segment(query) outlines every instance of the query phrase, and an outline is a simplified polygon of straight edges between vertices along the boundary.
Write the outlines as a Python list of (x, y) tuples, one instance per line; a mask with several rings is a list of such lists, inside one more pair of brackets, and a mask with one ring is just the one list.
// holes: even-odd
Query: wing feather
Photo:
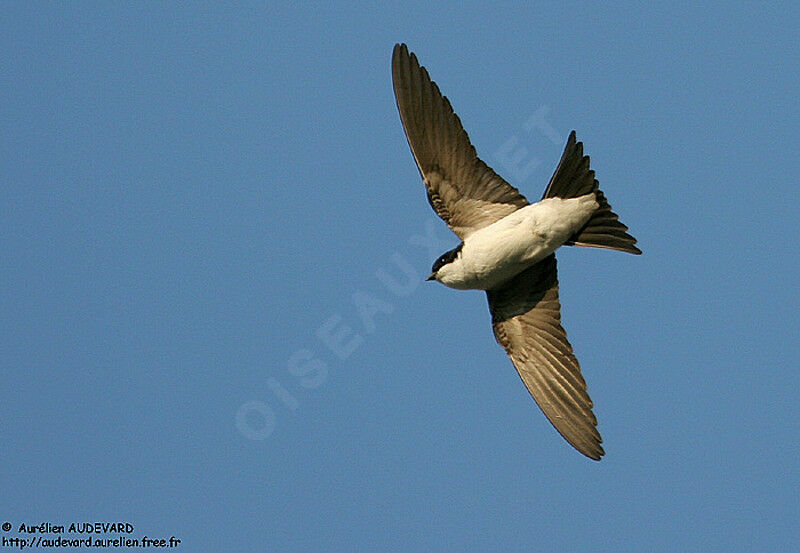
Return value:
[(487, 291), (494, 333), (498, 342), (506, 351), (525, 385), (541, 409), (553, 425), (571, 445), (588, 457), (597, 460), (604, 454), (601, 437), (596, 428), (597, 420), (592, 410), (593, 404), (586, 390), (586, 383), (560, 320), (560, 306), (555, 255), (550, 255), (542, 261), (520, 273), (500, 289)]
[(394, 47), (392, 62), (393, 85), (398, 108), (407, 139), (427, 190), (428, 200), (433, 209), (462, 240), (476, 230), (489, 225), (528, 203), (526, 198), (497, 174), (479, 158), (449, 100), (442, 95), (436, 83), (431, 80), (426, 69), (419, 64), (415, 55), (402, 43)]

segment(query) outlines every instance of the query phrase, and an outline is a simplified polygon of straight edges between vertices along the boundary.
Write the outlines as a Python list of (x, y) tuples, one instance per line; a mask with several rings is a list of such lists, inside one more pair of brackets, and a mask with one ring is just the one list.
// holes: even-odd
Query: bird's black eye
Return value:
[(457, 247), (447, 252), (437, 259), (432, 268), (432, 272), (435, 273), (443, 266), (455, 260), (463, 247), (463, 243)]

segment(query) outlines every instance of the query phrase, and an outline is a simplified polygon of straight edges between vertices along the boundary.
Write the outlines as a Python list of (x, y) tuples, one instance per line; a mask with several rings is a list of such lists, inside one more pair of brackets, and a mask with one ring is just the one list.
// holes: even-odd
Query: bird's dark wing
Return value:
[(529, 203), (526, 198), (499, 176), (479, 158), (450, 103), (429, 76), (425, 68), (420, 66), (415, 55), (402, 43), (394, 47), (392, 62), (392, 75), (397, 104), (408, 141), (426, 187), (429, 201), (434, 210), (462, 240), (471, 233), (496, 221)]
[(487, 291), (494, 333), (498, 342), (506, 351), (531, 395), (549, 420), (568, 442), (585, 455), (598, 461), (604, 453), (601, 438), (596, 428), (597, 421), (592, 411), (593, 404), (587, 392), (580, 368), (560, 321), (560, 307), (555, 254), (551, 254), (542, 261), (520, 273), (500, 289)]

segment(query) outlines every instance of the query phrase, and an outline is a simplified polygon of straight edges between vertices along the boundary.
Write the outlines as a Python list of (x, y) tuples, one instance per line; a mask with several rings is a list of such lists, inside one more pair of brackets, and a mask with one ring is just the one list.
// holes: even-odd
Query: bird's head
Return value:
[(460, 245), (453, 249), (446, 252), (435, 261), (432, 267), (432, 271), (426, 280), (436, 280), (445, 284), (454, 268), (454, 262), (460, 259), (463, 242)]

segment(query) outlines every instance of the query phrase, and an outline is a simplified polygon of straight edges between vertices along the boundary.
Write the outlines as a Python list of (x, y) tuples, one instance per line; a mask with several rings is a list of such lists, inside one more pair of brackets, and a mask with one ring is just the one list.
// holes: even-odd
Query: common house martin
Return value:
[(531, 395), (558, 432), (581, 453), (597, 461), (604, 454), (591, 401), (579, 365), (561, 324), (555, 251), (563, 245), (611, 249), (641, 255), (627, 227), (621, 223), (604, 196), (574, 131), (570, 132), (563, 155), (540, 201), (532, 204), (479, 158), (451, 104), (405, 44), (397, 44), (393, 50), (392, 73), (395, 97), (407, 140), (425, 185), (430, 205), (462, 242), (436, 260), (429, 278), (452, 288), (486, 290), (495, 339), (504, 348)]

